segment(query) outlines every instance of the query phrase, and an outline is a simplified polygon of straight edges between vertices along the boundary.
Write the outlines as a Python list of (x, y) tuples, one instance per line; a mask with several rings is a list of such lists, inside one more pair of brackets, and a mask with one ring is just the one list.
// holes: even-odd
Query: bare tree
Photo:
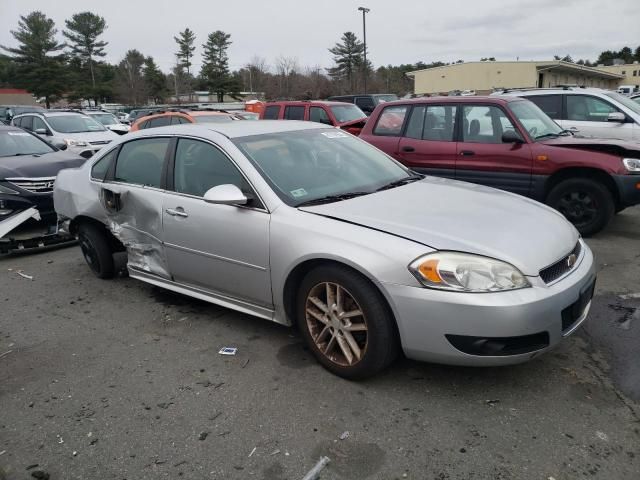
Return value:
[(279, 78), (280, 97), (289, 98), (291, 95), (291, 77), (300, 70), (300, 69), (297, 57), (286, 57), (281, 55), (277, 57), (275, 62), (276, 66), (276, 71)]

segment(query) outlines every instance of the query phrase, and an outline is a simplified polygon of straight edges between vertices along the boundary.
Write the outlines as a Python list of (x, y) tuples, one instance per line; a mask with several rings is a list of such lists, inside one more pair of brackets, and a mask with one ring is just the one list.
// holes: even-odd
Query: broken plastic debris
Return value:
[(220, 349), (218, 353), (221, 355), (236, 355), (237, 351), (237, 348), (233, 347), (224, 347)]
[(282, 451), (279, 449), (277, 449), (275, 450), (269, 454), (271, 455), (269, 456), (273, 456), (278, 454)]
[(350, 432), (348, 431), (344, 431), (339, 437), (340, 440), (344, 440), (348, 438), (350, 436)]
[(19, 270), (15, 272), (22, 277), (29, 280), (33, 280), (34, 277), (30, 275), (24, 274), (22, 270)]
[(331, 460), (327, 457), (323, 455), (317, 463), (303, 478), (303, 480), (316, 480), (319, 476), (320, 473), (324, 468)]
[(0, 353), (0, 358), (1, 358), (11, 353), (12, 353), (13, 350), (10, 350), (5, 352), (1, 354)]
[(251, 457), (255, 452), (257, 448), (258, 447), (254, 447), (248, 456), (249, 457)]
[(627, 294), (619, 295), (619, 298), (624, 299), (622, 300), (635, 299), (640, 298), (640, 292), (636, 293), (631, 293)]

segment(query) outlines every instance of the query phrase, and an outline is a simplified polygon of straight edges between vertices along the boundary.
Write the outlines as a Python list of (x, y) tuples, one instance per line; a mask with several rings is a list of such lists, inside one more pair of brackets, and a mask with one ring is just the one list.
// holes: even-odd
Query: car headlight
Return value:
[(623, 158), (622, 161), (625, 167), (629, 172), (634, 173), (640, 173), (640, 159), (636, 158)]
[(426, 287), (444, 290), (464, 292), (491, 292), (504, 291), (530, 287), (530, 283), (518, 269), (508, 263), (490, 258), (477, 255), (453, 252), (435, 252), (418, 258), (410, 264), (408, 268), (415, 277)]
[(20, 193), (10, 188), (0, 184), (0, 193), (7, 194), (13, 194), (17, 195)]
[(69, 146), (73, 146), (82, 147), (87, 146), (87, 143), (83, 141), (71, 139), (64, 139), (64, 142)]

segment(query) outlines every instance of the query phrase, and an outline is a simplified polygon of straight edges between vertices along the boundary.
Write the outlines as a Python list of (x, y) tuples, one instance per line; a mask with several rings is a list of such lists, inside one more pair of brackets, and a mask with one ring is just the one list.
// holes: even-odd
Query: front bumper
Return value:
[(629, 174), (631, 175), (613, 175), (613, 178), (616, 184), (619, 194), (621, 207), (627, 207), (640, 204), (640, 175)]
[[(486, 293), (459, 293), (393, 284), (383, 284), (396, 316), (403, 349), (407, 357), (417, 360), (456, 365), (479, 366), (493, 366), (520, 363), (528, 360), (555, 346), (565, 337), (574, 332), (587, 317), (596, 274), (592, 251), (583, 244), (583, 254), (570, 274), (553, 284), (545, 285), (540, 278), (533, 278), (532, 287), (508, 292)], [(510, 345), (508, 353), (490, 354), (492, 343)], [(476, 351), (472, 345), (484, 345), (489, 347), (479, 354), (470, 354), (465, 351)], [(567, 316), (578, 307), (580, 311), (568, 323)]]

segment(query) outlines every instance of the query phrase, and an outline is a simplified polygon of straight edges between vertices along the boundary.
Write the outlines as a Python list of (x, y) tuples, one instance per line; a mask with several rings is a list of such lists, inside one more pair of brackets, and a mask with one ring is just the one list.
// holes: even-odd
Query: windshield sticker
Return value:
[(8, 135), (13, 136), (30, 136), (30, 134), (25, 132), (7, 132)]
[(336, 131), (324, 132), (321, 134), (328, 138), (344, 138), (349, 136), (345, 133), (337, 130)]
[(295, 190), (290, 191), (291, 195), (296, 198), (302, 197), (307, 195), (308, 194), (304, 188), (300, 188)]

